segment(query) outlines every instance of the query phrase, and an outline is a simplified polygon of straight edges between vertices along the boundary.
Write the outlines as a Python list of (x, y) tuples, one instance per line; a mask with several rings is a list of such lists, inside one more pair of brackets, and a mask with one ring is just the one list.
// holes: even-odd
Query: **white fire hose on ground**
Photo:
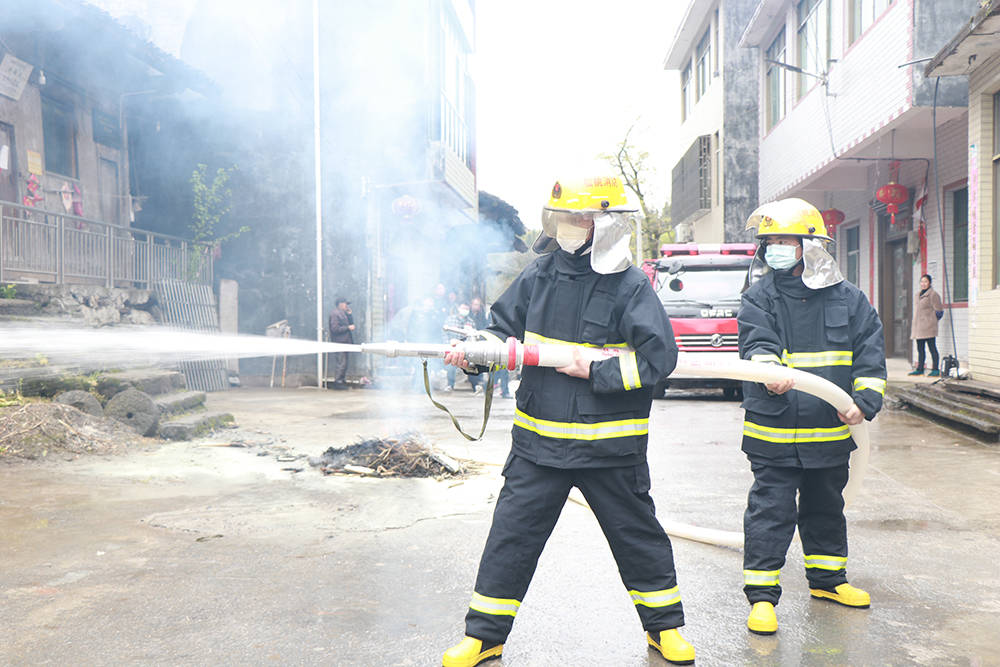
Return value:
[[(770, 383), (788, 379), (794, 379), (794, 389), (813, 395), (830, 404), (840, 413), (846, 413), (854, 403), (846, 392), (829, 381), (813, 374), (783, 366), (738, 359), (713, 360), (710, 355), (696, 355), (680, 352), (674, 372), (685, 375)], [(480, 366), (499, 367), (513, 370), (526, 366), (563, 367), (573, 362), (575, 350), (586, 359), (599, 360), (631, 352), (625, 348), (597, 348), (552, 344), (525, 344), (511, 338), (503, 343), (496, 341), (468, 341), (459, 344), (469, 362)], [(851, 453), (849, 479), (843, 493), (845, 504), (849, 504), (856, 496), (865, 477), (870, 450), (867, 422), (848, 426), (857, 448)], [(661, 519), (662, 526), (670, 536), (726, 547), (743, 548), (743, 533), (704, 528)], [(361, 345), (361, 351), (387, 356), (440, 357), (457, 348), (444, 344), (415, 344), (388, 342)]]

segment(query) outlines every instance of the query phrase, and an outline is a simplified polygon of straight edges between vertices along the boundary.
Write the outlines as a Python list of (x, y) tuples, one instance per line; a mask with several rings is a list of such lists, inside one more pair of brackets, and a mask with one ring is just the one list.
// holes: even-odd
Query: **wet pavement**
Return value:
[[(509, 442), (513, 402), (497, 399), (485, 441), (467, 444), (421, 394), (382, 391), (242, 390), (210, 395), (208, 408), (232, 412), (241, 427), (192, 443), (167, 443), (153, 452), (0, 467), (0, 663), (17, 665), (140, 664), (438, 665), (442, 651), (461, 638), (464, 617)], [(798, 544), (793, 544), (783, 573), (778, 635), (762, 638), (747, 633), (739, 551), (674, 539), (674, 547), (687, 620), (683, 633), (695, 645), (701, 665), (1000, 665), (1000, 450), (901, 412), (885, 412), (872, 426), (873, 453), (864, 489), (849, 511), (850, 581), (873, 594), (871, 610), (849, 609), (809, 598)], [(515, 623), (499, 665), (665, 665), (657, 653), (647, 650), (639, 622), (596, 521), (585, 506), (567, 503)], [(649, 459), (659, 516), (711, 528), (739, 530), (751, 474), (737, 444), (742, 414), (737, 405), (710, 394), (676, 394), (655, 403)], [(479, 472), (463, 480), (325, 477), (296, 456), (416, 428), (455, 457), (479, 461)], [(465, 390), (446, 396), (467, 429), (478, 428), (483, 402)]]

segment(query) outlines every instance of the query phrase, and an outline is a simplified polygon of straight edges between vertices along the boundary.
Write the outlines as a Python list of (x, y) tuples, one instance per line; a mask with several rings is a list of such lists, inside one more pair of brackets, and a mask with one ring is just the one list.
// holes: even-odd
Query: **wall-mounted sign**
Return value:
[(20, 60), (8, 52), (0, 63), (0, 93), (15, 100), (19, 100), (33, 68), (30, 64)]
[(95, 142), (114, 148), (121, 148), (121, 130), (118, 117), (107, 113), (102, 112), (95, 108), (93, 111), (93, 137)]
[(35, 151), (27, 150), (28, 172), (31, 174), (42, 175), (42, 161), (41, 154)]

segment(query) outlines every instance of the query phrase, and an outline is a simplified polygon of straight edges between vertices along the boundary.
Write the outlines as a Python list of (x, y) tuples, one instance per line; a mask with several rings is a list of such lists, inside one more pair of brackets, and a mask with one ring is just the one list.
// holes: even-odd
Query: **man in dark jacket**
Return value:
[[(498, 499), (466, 620), (466, 638), (444, 654), (444, 667), (468, 667), (499, 655), (529, 585), (539, 557), (572, 487), (579, 488), (592, 508), (618, 563), (621, 576), (647, 633), (647, 642), (676, 664), (690, 664), (695, 652), (676, 629), (685, 623), (669, 539), (655, 517), (646, 454), (652, 387), (673, 370), (678, 355), (670, 324), (645, 274), (631, 264), (626, 197), (618, 179), (591, 179), (563, 187), (558, 182), (543, 213), (543, 233), (534, 245), (542, 255), (523, 271), (493, 305), (486, 334), (502, 341), (510, 337), (529, 342), (603, 348), (622, 352), (597, 362), (584, 362), (577, 353), (574, 364), (561, 368), (524, 367), (516, 398), (512, 450), (502, 471), (506, 481)], [(464, 364), (460, 351), (446, 357), (446, 363)]]
[[(355, 329), (350, 312), (350, 305), (346, 298), (341, 297), (336, 300), (335, 309), (331, 312), (328, 323), (331, 341), (342, 343), (353, 343), (353, 333)], [(334, 381), (332, 385), (333, 389), (346, 389), (346, 374), (348, 362), (347, 352), (333, 352), (332, 356)]]
[(853, 397), (854, 405), (843, 415), (821, 399), (803, 392), (791, 392), (793, 379), (769, 384), (744, 383), (745, 415), (742, 445), (755, 477), (744, 518), (744, 591), (752, 606), (747, 629), (758, 634), (773, 634), (777, 629), (776, 605), (781, 593), (779, 574), (797, 524), (801, 538), (811, 596), (853, 607), (869, 607), (869, 594), (847, 583), (846, 570), (848, 548), (842, 491), (847, 483), (850, 452), (856, 448), (848, 426), (872, 419), (880, 409), (887, 381), (882, 327), (878, 315), (858, 288), (844, 280), (822, 243), (829, 240), (819, 211), (801, 199), (787, 199), (763, 205), (750, 216), (747, 228), (756, 228), (767, 270), (744, 293), (738, 314), (740, 358), (785, 365), (812, 373), (833, 382)]

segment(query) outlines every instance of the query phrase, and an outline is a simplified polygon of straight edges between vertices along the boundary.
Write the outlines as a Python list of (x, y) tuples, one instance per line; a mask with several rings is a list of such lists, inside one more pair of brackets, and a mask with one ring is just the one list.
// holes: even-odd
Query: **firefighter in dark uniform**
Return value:
[[(625, 586), (647, 633), (647, 642), (674, 664), (691, 664), (696, 652), (676, 629), (685, 623), (669, 538), (655, 517), (646, 454), (652, 387), (673, 370), (678, 355), (669, 321), (645, 274), (631, 264), (629, 211), (624, 190), (617, 177), (557, 183), (543, 212), (543, 231), (533, 248), (542, 255), (526, 268), (493, 305), (485, 335), (498, 338), (609, 349), (608, 358), (588, 363), (575, 354), (575, 363), (561, 368), (525, 367), (517, 390), (511, 452), (503, 470), (505, 482), (497, 501), (466, 620), (466, 638), (443, 654), (444, 667), (468, 667), (500, 655), (545, 544), (573, 487), (578, 487), (590, 505), (610, 545)], [(445, 362), (466, 365), (461, 351), (448, 355)]]
[(747, 624), (751, 633), (774, 634), (778, 626), (774, 608), (780, 597), (779, 575), (797, 524), (801, 540), (811, 596), (852, 607), (869, 608), (870, 594), (847, 583), (846, 569), (848, 549), (843, 490), (847, 482), (850, 453), (856, 448), (848, 426), (872, 419), (881, 408), (886, 384), (883, 332), (878, 315), (860, 290), (845, 280), (823, 244), (829, 241), (820, 211), (801, 199), (787, 199), (762, 205), (749, 217), (747, 229), (756, 228), (765, 272), (744, 292), (738, 316), (740, 357), (744, 359), (780, 364), (822, 376), (850, 394), (855, 404), (843, 415), (822, 400), (804, 392), (792, 391), (793, 379), (769, 384), (744, 383), (745, 408), (742, 447), (750, 462), (754, 478), (744, 518), (744, 591), (752, 607)]

